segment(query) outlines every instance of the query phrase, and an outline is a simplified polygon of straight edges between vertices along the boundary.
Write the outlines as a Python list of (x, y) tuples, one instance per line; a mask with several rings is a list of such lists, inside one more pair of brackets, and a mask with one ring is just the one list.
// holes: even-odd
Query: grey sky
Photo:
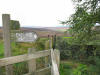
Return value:
[(60, 21), (68, 19), (68, 18), (74, 11), (73, 7), (74, 8), (73, 4), (71, 0), (0, 0), (0, 27), (2, 24), (2, 14), (11, 14), (11, 19), (15, 20), (19, 20), (22, 27), (23, 26), (44, 26), (49, 27), (56, 26), (60, 26), (59, 21), (57, 20), (62, 20)]

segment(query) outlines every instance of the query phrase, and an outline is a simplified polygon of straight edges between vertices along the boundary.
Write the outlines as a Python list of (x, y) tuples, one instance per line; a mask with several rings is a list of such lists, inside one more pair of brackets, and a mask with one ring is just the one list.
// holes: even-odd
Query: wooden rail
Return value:
[(15, 64), (16, 63), (25, 61), (38, 58), (43, 57), (50, 55), (50, 50), (43, 50), (45, 51), (40, 51), (33, 54), (29, 54), (31, 55), (27, 54), (17, 56), (9, 57), (0, 59), (0, 67), (3, 66), (10, 65), (11, 64)]
[[(47, 70), (47, 72), (50, 71), (51, 68), (51, 75), (60, 75), (59, 72), (59, 68), (58, 70), (59, 65), (59, 61), (60, 61), (59, 57), (59, 53), (58, 52), (60, 51), (54, 50), (53, 52), (52, 48), (50, 52), (50, 50), (46, 50), (37, 52), (31, 54), (27, 54), (16, 56), (9, 57), (0, 59), (0, 67), (9, 65), (21, 62), (26, 61), (28, 61), (42, 57), (48, 56), (51, 55), (51, 63), (52, 63), (51, 67), (47, 67), (43, 69), (38, 70), (34, 72), (30, 72), (27, 74), (23, 74), (26, 75), (32, 75), (30, 74), (35, 73), (35, 75), (41, 75), (48, 74), (46, 72)], [(30, 62), (30, 64), (31, 64), (31, 63)], [(35, 63), (35, 65), (36, 65), (36, 64)], [(34, 67), (33, 66), (33, 68), (34, 68)]]
[(38, 70), (33, 74), (34, 73), (28, 73), (23, 75), (51, 75), (51, 73), (49, 74), (47, 73), (51, 72), (51, 67), (48, 67)]

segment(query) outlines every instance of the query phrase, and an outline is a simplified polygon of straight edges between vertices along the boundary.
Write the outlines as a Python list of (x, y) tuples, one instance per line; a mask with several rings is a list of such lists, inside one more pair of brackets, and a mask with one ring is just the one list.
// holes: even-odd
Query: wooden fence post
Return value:
[[(50, 60), (50, 55), (45, 57), (44, 56), (45, 62), (45, 67), (48, 67), (50, 63), (49, 64)], [(45, 43), (45, 50), (51, 49), (50, 48), (50, 40), (47, 40)]]
[(55, 49), (54, 52), (56, 59), (57, 65), (59, 69), (60, 61), (60, 51)]
[(53, 35), (50, 39), (50, 49), (54, 48), (52, 47), (53, 45)]
[[(3, 14), (2, 17), (3, 28), (3, 32), (4, 46), (4, 51), (5, 49), (4, 53), (5, 57), (10, 57), (11, 55), (11, 46), (10, 33), (10, 15), (8, 14)], [(13, 69), (12, 65), (8, 65), (7, 67), (6, 65), (6, 75), (13, 75)]]
[[(29, 60), (28, 64), (29, 70), (29, 74), (31, 75), (32, 74), (33, 75), (36, 71), (36, 59), (31, 59), (33, 60)], [(28, 54), (31, 54), (36, 52), (37, 51), (33, 48), (29, 48), (28, 50)]]
[(51, 71), (51, 75), (60, 75), (59, 72), (59, 71), (56, 59), (55, 53), (53, 49), (51, 49), (51, 54), (52, 66)]

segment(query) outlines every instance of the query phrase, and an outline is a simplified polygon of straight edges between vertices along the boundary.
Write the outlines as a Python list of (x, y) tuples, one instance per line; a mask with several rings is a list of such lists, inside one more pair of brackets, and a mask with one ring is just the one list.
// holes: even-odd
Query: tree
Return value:
[(64, 22), (61, 23), (64, 24), (69, 24), (73, 27), (71, 27), (71, 31), (73, 35), (74, 39), (73, 39), (75, 43), (73, 44), (79, 44), (86, 45), (87, 44), (94, 39), (95, 35), (95, 33), (92, 29), (93, 25), (94, 27), (96, 23), (100, 23), (100, 13), (99, 15), (100, 11), (100, 5), (99, 4), (100, 0), (74, 0), (72, 1), (76, 3), (76, 7), (75, 5), (76, 9), (76, 12), (73, 14), (71, 16), (68, 21)]
[(100, 2), (99, 4), (100, 0), (73, 0), (74, 3), (75, 1), (76, 7), (75, 5), (76, 10), (75, 8), (75, 13), (71, 15), (71, 16), (68, 21), (61, 22), (63, 23), (61, 24), (65, 24), (69, 25), (67, 24), (71, 25), (71, 26), (70, 30), (69, 30), (72, 35), (73, 38), (72, 38), (70, 42), (72, 43), (70, 44), (76, 45), (80, 45), (80, 50), (77, 52), (82, 52), (78, 54), (81, 55), (86, 55), (83, 57), (87, 56), (86, 58), (90, 57), (88, 56), (93, 56), (94, 54), (95, 51), (96, 53), (96, 48), (94, 43), (90, 43), (91, 41), (93, 42), (96, 36), (95, 36), (96, 34), (94, 30), (92, 28), (97, 24), (95, 23), (99, 23), (100, 25)]

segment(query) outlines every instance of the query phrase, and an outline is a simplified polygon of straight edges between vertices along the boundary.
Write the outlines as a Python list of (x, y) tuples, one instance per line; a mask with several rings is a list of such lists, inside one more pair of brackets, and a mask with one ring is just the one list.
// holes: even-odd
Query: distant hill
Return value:
[(40, 37), (47, 37), (48, 35), (52, 35), (50, 36), (55, 35), (60, 36), (64, 36), (64, 32), (58, 31), (56, 27), (48, 28), (50, 27), (37, 28), (30, 28), (22, 27), (21, 30), (24, 31), (24, 30), (27, 31), (32, 31), (36, 32), (39, 36)]
[(45, 27), (46, 29), (50, 29), (51, 30), (64, 32), (65, 31), (70, 28), (66, 27)]
[[(53, 35), (61, 36), (65, 36), (64, 32), (60, 31), (60, 29), (68, 29), (64, 27), (39, 27), (41, 28), (37, 27), (32, 28), (30, 27), (21, 27), (20, 30), (23, 31), (33, 31), (37, 33), (39, 37), (48, 37), (48, 35), (52, 36)], [(2, 38), (2, 28), (0, 26), (0, 35)]]

